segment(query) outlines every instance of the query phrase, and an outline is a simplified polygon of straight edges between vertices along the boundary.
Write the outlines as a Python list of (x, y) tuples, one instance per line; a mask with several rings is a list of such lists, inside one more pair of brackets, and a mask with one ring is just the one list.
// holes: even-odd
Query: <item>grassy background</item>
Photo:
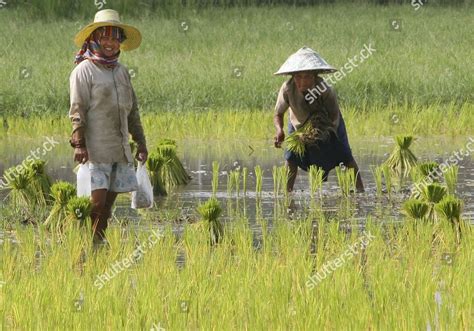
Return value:
[[(143, 112), (200, 110), (207, 109), (273, 109), (278, 88), (285, 78), (271, 76), (290, 54), (305, 45), (315, 48), (332, 66), (341, 67), (369, 42), (377, 51), (351, 73), (335, 85), (341, 104), (348, 107), (374, 108), (389, 104), (413, 104), (426, 105), (450, 103), (460, 104), (472, 102), (473, 75), (468, 72), (467, 59), (473, 58), (473, 36), (468, 29), (472, 17), (464, 7), (424, 7), (416, 11), (410, 6), (340, 5), (323, 5), (291, 9), (287, 7), (181, 10), (179, 18), (169, 18), (150, 15), (132, 19), (133, 9), (124, 12), (123, 20), (140, 28), (144, 38), (140, 49), (122, 55), (120, 61), (137, 72), (133, 81)], [(83, 20), (57, 19), (53, 21), (29, 20), (21, 9), (12, 8), (0, 9), (0, 23), (2, 27), (0, 57), (0, 79), (3, 83), (0, 92), (1, 114), (42, 115), (46, 113), (66, 114), (68, 109), (68, 76), (74, 67), (73, 60), (77, 50), (72, 41), (76, 32), (93, 17)], [(391, 19), (401, 19), (401, 31), (394, 31), (389, 24)], [(23, 80), (20, 71), (26, 68), (31, 75)], [(235, 67), (243, 73), (239, 79), (234, 74)], [(183, 32), (182, 26), (188, 26), (187, 33)]]

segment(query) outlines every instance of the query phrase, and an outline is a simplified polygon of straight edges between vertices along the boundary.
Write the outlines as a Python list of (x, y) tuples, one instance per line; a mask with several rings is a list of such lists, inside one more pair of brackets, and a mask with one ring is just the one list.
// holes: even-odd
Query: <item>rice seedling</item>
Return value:
[(222, 212), (219, 202), (215, 198), (211, 198), (203, 204), (200, 204), (197, 208), (199, 214), (203, 220), (208, 226), (209, 232), (211, 237), (210, 238), (211, 245), (218, 244), (222, 239), (224, 232), (223, 226), (219, 218)]
[(227, 171), (227, 194), (229, 198), (232, 194), (234, 187), (234, 176), (232, 172), (233, 171), (229, 171), (228, 173)]
[(163, 159), (163, 164), (161, 168), (161, 176), (164, 183), (166, 187), (170, 188), (174, 186), (185, 185), (192, 179), (187, 173), (177, 155), (177, 146), (175, 141), (170, 139), (163, 139), (158, 142), (156, 149), (156, 153)]
[(377, 166), (372, 168), (372, 173), (374, 177), (374, 181), (376, 186), (376, 193), (378, 197), (382, 196), (383, 180), (383, 166)]
[(460, 242), (462, 234), (462, 228), (461, 224), (462, 222), (461, 217), (463, 206), (463, 202), (459, 199), (455, 197), (448, 195), (442, 199), (442, 200), (435, 204), (435, 210), (439, 218), (447, 219), (452, 226), (456, 233), (456, 238), (458, 243)]
[(415, 199), (409, 199), (403, 203), (402, 212), (409, 218), (414, 220), (419, 221), (425, 220), (428, 214), (429, 209), (429, 205), (426, 202)]
[(234, 187), (236, 192), (237, 197), (239, 197), (240, 193), (240, 170), (237, 169), (231, 172), (231, 175), (232, 173), (234, 183)]
[(153, 187), (153, 191), (155, 195), (160, 196), (167, 196), (167, 191), (163, 182), (162, 173), (163, 175), (162, 169), (165, 162), (164, 158), (160, 154), (156, 152), (151, 152), (148, 156), (146, 163), (147, 168), (149, 172), (150, 180)]
[(248, 169), (247, 167), (243, 167), (242, 172), (242, 187), (244, 196), (246, 196), (247, 190), (247, 183), (248, 173)]
[(303, 157), (306, 151), (306, 147), (302, 137), (306, 134), (308, 133), (311, 128), (311, 123), (309, 122), (302, 127), (296, 130), (290, 134), (285, 138), (285, 143), (288, 150), (293, 152), (300, 157)]
[(385, 164), (381, 166), (385, 183), (385, 185), (389, 198), (391, 198), (392, 188), (392, 174), (389, 167)]
[(277, 196), (279, 191), (280, 191), (280, 182), (279, 171), (277, 166), (273, 166), (272, 168), (273, 186), (274, 195), (275, 197)]
[(403, 175), (407, 175), (410, 171), (412, 167), (416, 165), (417, 159), (410, 149), (410, 147), (413, 141), (413, 136), (396, 136), (396, 145), (393, 151), (385, 162), (386, 165), (392, 170), (398, 174)]
[(216, 194), (218, 189), (219, 179), (219, 166), (220, 168), (219, 162), (215, 161), (213, 161), (212, 164), (212, 195), (215, 197)]
[(53, 205), (49, 215), (44, 222), (43, 225), (47, 228), (52, 232), (56, 234), (60, 235), (68, 217), (68, 213), (67, 206), (69, 202), (72, 198), (76, 196), (76, 188), (72, 184), (63, 181), (59, 181), (52, 185), (51, 190), (51, 195), (53, 199)]
[(257, 197), (259, 197), (261, 196), (262, 188), (263, 177), (262, 170), (260, 165), (256, 165), (254, 168), (256, 185), (256, 189), (255, 187)]
[(337, 179), (339, 187), (343, 196), (347, 197), (350, 195), (351, 191), (355, 193), (356, 185), (356, 178), (355, 173), (353, 168), (349, 168), (338, 166), (334, 169), (336, 170)]
[(287, 188), (289, 175), (289, 169), (286, 165), (279, 167), (279, 174), (278, 174), (280, 185), (279, 184), (281, 194), (282, 194), (286, 197), (288, 197), (288, 193), (289, 193)]
[(92, 205), (90, 199), (87, 197), (72, 197), (67, 204), (66, 208), (67, 212), (66, 224), (78, 224), (83, 226), (92, 222), (91, 217)]
[(456, 191), (456, 188), (458, 180), (458, 175), (459, 167), (456, 165), (449, 165), (451, 166), (447, 167), (444, 173), (445, 184), (446, 184), (448, 194), (451, 195), (455, 195)]
[(312, 164), (309, 168), (309, 174), (310, 190), (310, 194), (311, 198), (315, 199), (315, 194), (318, 190), (321, 196), (324, 173), (324, 170)]

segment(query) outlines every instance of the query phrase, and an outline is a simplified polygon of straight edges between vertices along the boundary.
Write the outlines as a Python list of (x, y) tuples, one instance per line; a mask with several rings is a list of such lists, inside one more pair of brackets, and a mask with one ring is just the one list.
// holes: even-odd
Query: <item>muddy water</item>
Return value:
[[(283, 165), (283, 152), (272, 147), (270, 141), (251, 142), (247, 141), (199, 141), (187, 140), (178, 142), (180, 156), (193, 179), (188, 185), (173, 191), (166, 197), (156, 199), (157, 208), (146, 215), (146, 220), (158, 223), (164, 220), (176, 221), (176, 230), (180, 228), (180, 221), (197, 219), (195, 206), (210, 197), (212, 192), (212, 161), (220, 162), (219, 188), (217, 198), (222, 201), (225, 221), (230, 222), (237, 217), (244, 216), (248, 218), (251, 227), (257, 229), (257, 218), (264, 218), (271, 222), (276, 218), (297, 218), (305, 215), (315, 208), (322, 209), (327, 217), (350, 221), (363, 222), (370, 216), (382, 221), (396, 221), (400, 219), (400, 205), (409, 195), (409, 187), (405, 186), (389, 199), (386, 194), (379, 199), (376, 195), (376, 190), (371, 168), (382, 163), (393, 148), (393, 139), (375, 139), (359, 139), (351, 141), (353, 153), (361, 169), (366, 191), (349, 199), (342, 199), (334, 171), (330, 175), (328, 181), (323, 186), (322, 197), (311, 200), (308, 188), (309, 180), (306, 172), (300, 170), (295, 187), (295, 191), (288, 200), (281, 196), (275, 198), (273, 191), (272, 166)], [(443, 162), (464, 148), (469, 141), (468, 137), (438, 137), (430, 139), (419, 139), (414, 143), (413, 150), (420, 160)], [(35, 149), (42, 146), (47, 139), (43, 137), (33, 138), (10, 137), (0, 139), (1, 145), (0, 175), (6, 168), (20, 164)], [(464, 217), (472, 222), (474, 218), (474, 154), (464, 155), (458, 153), (459, 170), (458, 195), (465, 201)], [(72, 170), (75, 166), (71, 159), (71, 151), (63, 139), (58, 139), (61, 143), (41, 157), (48, 161), (49, 174), (55, 179), (61, 179), (75, 182), (75, 176)], [(246, 192), (227, 194), (227, 171), (244, 167), (249, 169)], [(121, 195), (116, 207), (115, 214), (118, 218), (129, 218), (134, 225), (147, 223), (134, 210), (129, 209), (129, 195)], [(263, 170), (263, 191), (260, 199), (256, 199), (254, 165), (260, 165)], [(6, 192), (0, 192), (3, 198)]]

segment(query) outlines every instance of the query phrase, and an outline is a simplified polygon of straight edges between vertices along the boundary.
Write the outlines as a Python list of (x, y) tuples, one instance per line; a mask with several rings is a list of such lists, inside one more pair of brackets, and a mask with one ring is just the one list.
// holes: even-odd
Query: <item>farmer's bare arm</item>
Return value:
[(283, 126), (285, 112), (288, 110), (289, 106), (288, 99), (286, 95), (286, 83), (284, 83), (280, 89), (275, 107), (275, 110), (273, 120), (276, 131), (276, 134), (274, 138), (274, 147), (280, 148), (283, 141), (284, 141), (285, 137)]

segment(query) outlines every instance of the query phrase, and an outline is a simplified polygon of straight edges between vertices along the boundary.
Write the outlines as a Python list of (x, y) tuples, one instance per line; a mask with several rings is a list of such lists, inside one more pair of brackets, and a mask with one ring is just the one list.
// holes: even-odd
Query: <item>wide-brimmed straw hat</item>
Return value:
[(121, 23), (119, 15), (117, 11), (110, 9), (103, 9), (105, 10), (98, 11), (95, 15), (94, 22), (88, 25), (78, 32), (74, 39), (76, 46), (81, 47), (86, 39), (90, 36), (92, 32), (98, 28), (106, 26), (111, 26), (123, 28), (126, 38), (121, 44), (121, 50), (127, 51), (132, 50), (136, 48), (140, 45), (142, 38), (140, 31), (136, 28), (132, 26), (125, 24)]
[(295, 53), (291, 55), (274, 75), (286, 75), (306, 71), (317, 71), (323, 73), (331, 73), (337, 71), (334, 67), (330, 66), (318, 53), (310, 48), (305, 46), (301, 48)]

